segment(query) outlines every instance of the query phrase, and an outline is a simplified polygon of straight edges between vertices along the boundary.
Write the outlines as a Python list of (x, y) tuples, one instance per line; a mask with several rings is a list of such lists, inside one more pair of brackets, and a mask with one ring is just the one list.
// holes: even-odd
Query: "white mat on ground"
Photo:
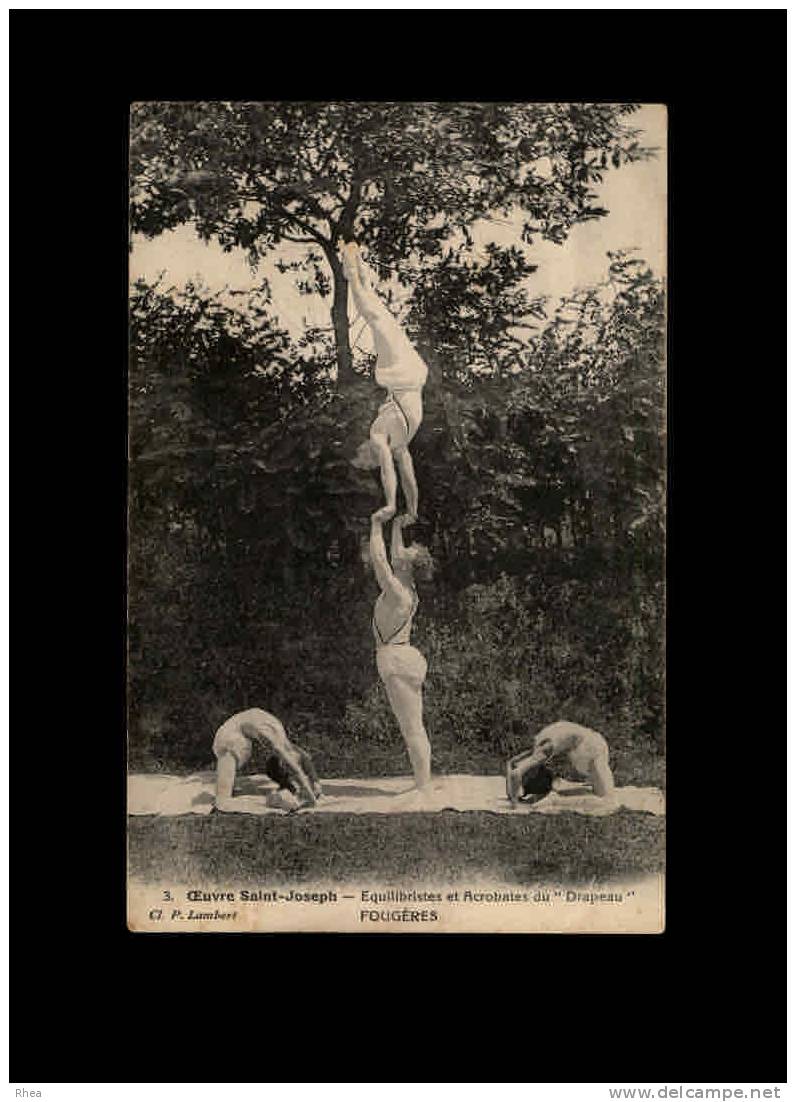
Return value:
[[(410, 777), (336, 779), (322, 780), (325, 795), (315, 808), (302, 810), (299, 814), (325, 814), (400, 813), (406, 811), (486, 811), (503, 814), (558, 814), (565, 812), (594, 816), (608, 815), (622, 809), (656, 815), (664, 815), (664, 796), (658, 788), (627, 786), (617, 789), (617, 801), (613, 804), (595, 797), (588, 786), (557, 780), (553, 792), (536, 804), (512, 807), (505, 794), (505, 782), (502, 776), (449, 775), (435, 777), (430, 795), (420, 805), (414, 795), (402, 795), (412, 786)], [(191, 814), (207, 815), (214, 809), (215, 772), (204, 772), (185, 777), (162, 774), (131, 774), (128, 778), (128, 813), (133, 815), (177, 816)], [(230, 803), (229, 811), (259, 815), (289, 813), (280, 806), (275, 785), (266, 776), (246, 775), (236, 779), (236, 795)]]

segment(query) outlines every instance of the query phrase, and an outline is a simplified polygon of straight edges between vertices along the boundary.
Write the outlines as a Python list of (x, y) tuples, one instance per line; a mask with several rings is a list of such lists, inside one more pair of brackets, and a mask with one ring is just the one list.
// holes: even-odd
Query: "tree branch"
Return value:
[(320, 244), (324, 245), (328, 243), (328, 239), (313, 228), (310, 224), (288, 211), (283, 208), (275, 208), (278, 212), (282, 214), (309, 235), (311, 239)]
[(304, 197), (293, 188), (280, 188), (276, 186), (269, 192), (267, 188), (256, 186), (253, 191), (244, 193), (244, 197), (258, 202), (270, 213), (280, 215), (287, 220), (292, 222), (320, 244), (330, 240), (325, 237), (308, 222), (286, 208), (282, 203), (293, 201), (304, 202), (320, 220), (329, 223), (328, 217), (319, 204), (310, 197)]
[(350, 193), (344, 205), (343, 210), (337, 225), (332, 227), (332, 242), (336, 243), (337, 239), (342, 236), (353, 237), (353, 225), (361, 197), (362, 181), (355, 173), (352, 181)]
[(308, 189), (298, 184), (281, 184), (275, 181), (271, 186), (271, 191), (265, 190), (265, 199), (261, 197), (261, 201), (266, 201), (270, 198), (275, 198), (281, 204), (285, 202), (296, 201), (304, 204), (313, 215), (322, 221), (327, 221), (327, 215), (316, 199), (310, 194)]
[(311, 224), (279, 205), (271, 203), (270, 210), (274, 213), (293, 223), (309, 235), (312, 240), (323, 246), (329, 243), (329, 239), (325, 237), (314, 228)]

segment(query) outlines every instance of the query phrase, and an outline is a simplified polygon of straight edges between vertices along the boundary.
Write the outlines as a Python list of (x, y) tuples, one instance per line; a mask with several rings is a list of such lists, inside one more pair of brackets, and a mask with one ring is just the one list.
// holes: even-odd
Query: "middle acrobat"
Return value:
[(352, 463), (361, 468), (380, 467), (388, 518), (396, 513), (397, 478), (395, 467), (397, 463), (407, 508), (408, 522), (416, 521), (418, 508), (418, 490), (411, 456), (408, 447), (423, 420), (423, 388), (427, 379), (428, 369), (399, 324), (374, 291), (371, 273), (365, 264), (355, 242), (348, 242), (342, 246), (341, 254), (344, 273), (350, 287), (356, 308), (371, 328), (377, 359), (375, 374), (376, 383), (387, 390), (387, 398), (380, 407), (370, 429), (369, 439), (360, 445)]

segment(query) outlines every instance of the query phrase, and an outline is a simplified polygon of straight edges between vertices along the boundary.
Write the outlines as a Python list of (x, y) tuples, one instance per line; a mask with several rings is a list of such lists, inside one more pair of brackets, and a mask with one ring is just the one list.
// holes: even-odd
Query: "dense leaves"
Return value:
[[(417, 537), (429, 542), (441, 567), (433, 586), (424, 593), (417, 640), (429, 656), (428, 717), (440, 767), (484, 766), (524, 739), (534, 725), (573, 711), (629, 743), (662, 737), (662, 537), (664, 494), (663, 288), (643, 263), (627, 255), (611, 255), (607, 282), (558, 305), (549, 318), (533, 303), (539, 327), (516, 341), (510, 325), (521, 289), (520, 264), (497, 252), (488, 257), (479, 296), (450, 261), (440, 289), (452, 288), (447, 309), (435, 312), (427, 285), (418, 285), (405, 308), (418, 338), (445, 350), (426, 389), (426, 417), (413, 449), (422, 493)], [(137, 284), (131, 307), (131, 751), (137, 764), (197, 764), (207, 760), (214, 715), (253, 703), (272, 708), (298, 729), (327, 770), (401, 768), (401, 748), (375, 675), (368, 623), (374, 589), (360, 557), (367, 516), (379, 499), (377, 476), (354, 470), (347, 459), (366, 430), (378, 397), (368, 377), (342, 392), (334, 385), (334, 348), (323, 332), (292, 339), (273, 318), (265, 285), (234, 305), (192, 286), (181, 292)]]
[(132, 111), (131, 172), (131, 229), (148, 237), (190, 221), (204, 240), (217, 239), (225, 249), (243, 247), (255, 267), (262, 256), (288, 241), (309, 246), (296, 277), (303, 292), (330, 295), (339, 381), (351, 382), (352, 359), (346, 320), (346, 285), (335, 251), (339, 238), (355, 234), (373, 257), (405, 284), (416, 283), (420, 273), (444, 259), (447, 244), (456, 233), (467, 242), (477, 221), (511, 213), (519, 218), (522, 240), (530, 245), (536, 237), (563, 243), (573, 226), (608, 213), (597, 205), (597, 187), (608, 169), (648, 156), (628, 120), (636, 106), (603, 104), (276, 103), (138, 103)]
[[(180, 767), (207, 763), (213, 727), (224, 714), (255, 703), (278, 712), (331, 773), (404, 768), (402, 749), (375, 674), (368, 626), (374, 588), (360, 553), (368, 515), (380, 499), (377, 476), (349, 465), (377, 404), (370, 359), (350, 341), (346, 286), (336, 252), (340, 239), (355, 235), (395, 296), (392, 304), (430, 365), (423, 426), (412, 447), (422, 495), (416, 535), (430, 544), (440, 566), (434, 584), (423, 593), (417, 640), (430, 659), (426, 710), (438, 768), (487, 768), (529, 738), (535, 726), (565, 714), (604, 728), (629, 764), (641, 744), (662, 737), (664, 291), (643, 262), (625, 254), (610, 255), (606, 282), (548, 310), (529, 290), (534, 269), (523, 249), (537, 238), (562, 243), (575, 225), (604, 215), (596, 192), (605, 172), (649, 155), (631, 124), (634, 105), (587, 104), (139, 103), (132, 112), (130, 229), (149, 237), (188, 222), (203, 239), (246, 250), (254, 270), (267, 254), (303, 294), (329, 301), (332, 326), (292, 334), (279, 324), (265, 280), (250, 293), (214, 297), (202, 288), (136, 284), (131, 299), (130, 444), (130, 748), (134, 765)], [(506, 218), (518, 230), (514, 246), (477, 248), (477, 228)]]

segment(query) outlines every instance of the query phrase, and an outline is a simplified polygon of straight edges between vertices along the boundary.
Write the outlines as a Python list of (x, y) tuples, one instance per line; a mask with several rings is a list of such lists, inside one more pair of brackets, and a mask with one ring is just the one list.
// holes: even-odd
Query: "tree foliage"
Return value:
[[(422, 498), (416, 535), (431, 545), (440, 567), (434, 589), (424, 594), (417, 640), (431, 660), (426, 709), (439, 767), (485, 767), (526, 737), (526, 727), (565, 713), (600, 727), (619, 723), (626, 738), (660, 737), (662, 701), (664, 447), (664, 288), (640, 259), (609, 253), (606, 281), (548, 309), (531, 291), (534, 267), (523, 248), (538, 238), (562, 243), (575, 225), (604, 215), (596, 192), (605, 172), (649, 155), (631, 124), (634, 105), (584, 104), (228, 103), (139, 103), (132, 112), (130, 229), (147, 237), (190, 223), (204, 240), (247, 250), (253, 269), (269, 254), (303, 294), (330, 302), (332, 326), (291, 334), (275, 316), (268, 281), (238, 296), (136, 283), (131, 298), (130, 431), (130, 646), (131, 752), (137, 765), (196, 765), (207, 761), (212, 705), (227, 710), (264, 703), (299, 731), (325, 771), (401, 767), (400, 746), (376, 683), (368, 627), (373, 592), (360, 552), (367, 517), (380, 497), (377, 475), (352, 468), (349, 455), (365, 435), (376, 404), (370, 358), (350, 344), (347, 288), (337, 256), (339, 239), (354, 235), (401, 296), (401, 319), (430, 366), (423, 426), (412, 447)], [(477, 227), (504, 217), (518, 228), (513, 245), (476, 248)]]
[(351, 382), (353, 367), (346, 314), (347, 286), (335, 251), (340, 238), (354, 235), (368, 247), (371, 257), (403, 283), (414, 285), (426, 270), (444, 264), (452, 237), (470, 244), (473, 225), (502, 213), (519, 217), (522, 241), (530, 245), (536, 237), (561, 243), (576, 224), (605, 215), (595, 189), (608, 169), (649, 155), (628, 120), (636, 105), (584, 104), (300, 103), (155, 103), (136, 104), (132, 112), (130, 228), (149, 237), (189, 222), (204, 240), (216, 239), (225, 249), (246, 248), (252, 265), (285, 242), (308, 245), (306, 256), (296, 263), (298, 286), (306, 293), (330, 297), (339, 381)]
[[(629, 255), (612, 254), (605, 283), (559, 303), (548, 318), (536, 302), (537, 330), (514, 330), (521, 266), (499, 250), (488, 257), (476, 283), (459, 277), (460, 257), (440, 266), (446, 310), (433, 310), (430, 286), (420, 282), (405, 307), (412, 326), (443, 353), (435, 366), (437, 385), (427, 387), (426, 418), (413, 448), (422, 495), (417, 534), (435, 550), (440, 568), (433, 592), (425, 593), (418, 629), (437, 671), (429, 686), (429, 708), (450, 763), (460, 763), (486, 740), (497, 755), (523, 715), (563, 706), (574, 688), (591, 695), (599, 708), (653, 734), (659, 733), (662, 706), (664, 389), (663, 384), (664, 288), (643, 263)], [(352, 469), (347, 457), (367, 427), (375, 399), (372, 384), (343, 393), (333, 384), (334, 349), (321, 333), (291, 338), (271, 315), (267, 285), (233, 305), (193, 285), (182, 293), (138, 283), (131, 304), (130, 492), (131, 669), (136, 753), (143, 762), (206, 759), (208, 704), (235, 707), (264, 701), (300, 728), (331, 769), (340, 729), (362, 732), (381, 715), (367, 629), (372, 593), (360, 553), (367, 517), (380, 496), (376, 475)], [(479, 623), (489, 610), (503, 622), (504, 644), (493, 690), (476, 699), (463, 686), (495, 660), (495, 634)], [(510, 708), (503, 683), (525, 685)]]

